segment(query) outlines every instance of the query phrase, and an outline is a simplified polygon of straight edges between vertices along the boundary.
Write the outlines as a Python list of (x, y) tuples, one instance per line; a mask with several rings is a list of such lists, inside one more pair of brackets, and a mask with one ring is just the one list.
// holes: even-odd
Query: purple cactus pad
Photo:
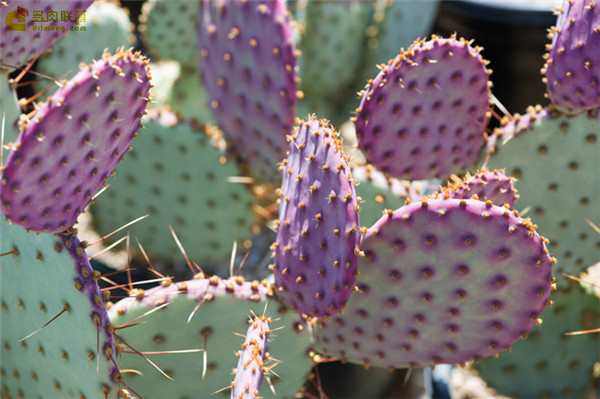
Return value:
[(295, 110), (297, 84), (295, 74), (296, 60), (291, 27), (284, 0), (262, 1), (233, 0), (229, 1), (206, 1), (202, 10), (202, 19), (198, 27), (199, 63), (204, 84), (210, 100), (210, 104), (218, 124), (232, 145), (232, 150), (250, 175), (257, 179), (275, 182), (279, 177), (276, 166), (283, 159), (287, 146), (285, 138), (292, 132)]
[(327, 356), (334, 356), (352, 362), (391, 368), (431, 366), (440, 363), (459, 363), (490, 356), (508, 347), (539, 321), (538, 317), (547, 304), (551, 289), (553, 259), (549, 256), (542, 237), (535, 232), (535, 226), (518, 216), (518, 212), (475, 200), (433, 199), (409, 204), (384, 216), (370, 228), (362, 240), (361, 249), (366, 253), (359, 266), (360, 274), (356, 284), (359, 291), (351, 297), (343, 314), (317, 323), (316, 348)]
[(113, 57), (106, 52), (101, 61), (83, 67), (81, 71), (54, 94), (35, 114), (22, 132), (13, 151), (9, 156), (1, 176), (0, 199), (3, 213), (13, 222), (29, 230), (40, 232), (60, 232), (72, 226), (125, 154), (139, 126), (148, 101), (149, 86), (147, 60), (138, 53), (127, 51), (118, 51)]
[(283, 180), (280, 192), (280, 204), (277, 237), (275, 248), (275, 263), (270, 267), (274, 270), (277, 292), (284, 301), (298, 312), (313, 317), (324, 317), (334, 314), (342, 309), (353, 290), (359, 254), (358, 244), (360, 235), (359, 228), (358, 208), (353, 179), (337, 133), (329, 125), (327, 121), (312, 117), (306, 122), (298, 121), (299, 127), (290, 138), (289, 156), (283, 163)]
[(600, 105), (600, 5), (594, 0), (566, 1), (564, 6), (558, 9), (559, 15), (557, 19), (556, 26), (552, 28), (552, 42), (548, 49), (547, 60), (544, 70), (546, 75), (545, 79), (548, 95), (553, 104), (568, 112), (578, 112), (595, 108)]
[(0, 20), (2, 24), (0, 31), (0, 62), (13, 67), (18, 67), (42, 53), (80, 21), (85, 21), (85, 11), (92, 4), (93, 0), (70, 1), (40, 0), (9, 1), (1, 1), (0, 8)]
[(354, 120), (360, 147), (365, 153), (367, 161), (383, 172), (398, 178), (410, 180), (429, 179), (456, 173), (475, 165), (484, 142), (484, 133), (489, 120), (489, 73), (477, 47), (473, 47), (464, 39), (451, 38), (447, 39), (434, 36), (430, 41), (416, 41), (408, 50), (381, 66), (381, 72), (366, 87)]
[[(441, 194), (444, 198), (465, 199), (473, 198), (483, 201), (490, 201), (494, 204), (500, 206), (507, 204), (511, 208), (518, 197), (514, 186), (515, 178), (507, 176), (503, 170), (490, 170), (486, 168), (481, 170), (473, 175), (468, 174), (462, 179), (449, 184), (441, 189)], [(436, 198), (440, 195), (436, 193), (431, 197)]]
[(231, 398), (240, 399), (247, 399), (258, 398), (264, 376), (269, 371), (265, 366), (266, 349), (271, 330), (269, 326), (271, 319), (264, 316), (256, 316), (250, 320), (250, 325), (248, 329), (242, 349), (238, 354), (239, 358), (237, 369), (235, 371), (235, 378), (232, 384)]

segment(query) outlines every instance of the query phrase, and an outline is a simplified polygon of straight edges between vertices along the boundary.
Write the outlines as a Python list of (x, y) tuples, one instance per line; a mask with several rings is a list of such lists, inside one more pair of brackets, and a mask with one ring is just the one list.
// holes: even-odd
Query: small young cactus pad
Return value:
[(577, 276), (586, 267), (600, 259), (600, 239), (588, 222), (600, 223), (600, 211), (598, 192), (600, 185), (599, 165), (600, 153), (599, 133), (600, 115), (582, 113), (572, 117), (542, 110), (529, 109), (528, 117), (522, 117), (504, 126), (496, 132), (499, 142), (489, 162), (491, 168), (504, 168), (508, 174), (517, 178), (516, 187), (520, 193), (515, 205), (518, 209), (529, 208), (531, 216), (550, 241), (549, 248), (561, 261), (557, 269)]
[(495, 170), (491, 171), (485, 168), (472, 175), (468, 174), (461, 180), (455, 182), (451, 182), (446, 186), (442, 187), (440, 194), (434, 194), (433, 197), (444, 196), (449, 198), (464, 199), (474, 198), (484, 201), (489, 200), (496, 205), (501, 206), (507, 203), (511, 208), (518, 197), (514, 185), (516, 179), (505, 175), (504, 170)]
[(107, 53), (97, 62), (84, 66), (80, 72), (54, 94), (36, 113), (21, 134), (2, 171), (0, 193), (2, 212), (12, 221), (29, 230), (44, 232), (55, 232), (62, 231), (72, 226), (125, 154), (139, 126), (148, 101), (149, 81), (145, 58), (139, 54), (128, 51), (119, 51), (113, 56)]
[(473, 47), (464, 39), (434, 37), (430, 41), (416, 41), (411, 47), (381, 67), (381, 71), (366, 87), (355, 120), (359, 146), (365, 153), (368, 162), (389, 175), (408, 180), (428, 179), (456, 173), (475, 165), (484, 142), (484, 134), (489, 118), (489, 72), (477, 46)]
[(249, 321), (249, 325), (242, 348), (237, 354), (239, 358), (237, 367), (235, 371), (235, 378), (232, 384), (231, 399), (252, 399), (258, 397), (262, 384), (264, 376), (269, 371), (265, 365), (267, 346), (271, 331), (270, 325), (271, 319), (263, 315), (264, 316), (255, 316)]
[(329, 356), (334, 356), (351, 362), (391, 368), (432, 366), (438, 363), (459, 363), (490, 356), (508, 347), (532, 327), (547, 304), (551, 289), (553, 259), (549, 256), (543, 241), (529, 222), (508, 209), (477, 200), (433, 199), (409, 204), (384, 216), (368, 230), (361, 243), (365, 256), (359, 264), (360, 275), (356, 283), (358, 290), (350, 299), (343, 314), (318, 322), (316, 332), (316, 349)]
[(0, 218), (0, 294), (0, 343), (0, 357), (2, 361), (0, 365), (1, 392), (3, 397), (12, 398), (116, 398), (119, 389), (120, 375), (116, 361), (116, 351), (103, 298), (97, 284), (82, 244), (75, 236), (42, 234), (38, 235), (28, 234), (21, 226), (12, 225)]
[[(12, 67), (18, 67), (46, 51), (50, 46), (65, 34), (67, 30), (75, 26), (79, 20), (85, 20), (85, 13), (87, 8), (94, 0), (69, 1), (61, 2), (60, 12), (54, 8), (56, 0), (20, 1), (5, 0), (0, 3), (0, 62)], [(69, 17), (69, 21), (63, 21), (60, 17), (63, 11)], [(44, 19), (46, 22), (36, 24), (36, 20)]]
[(198, 41), (200, 52), (200, 67), (215, 119), (232, 145), (233, 150), (246, 167), (251, 176), (260, 180), (275, 182), (279, 179), (276, 166), (285, 157), (286, 136), (291, 134), (295, 115), (296, 91), (295, 67), (296, 61), (291, 27), (284, 0), (260, 1), (246, 1), (242, 0), (222, 1), (204, 2), (198, 30)]
[[(126, 298), (114, 304), (109, 311), (112, 323), (119, 325), (129, 322), (162, 305), (168, 304), (165, 308), (143, 317), (144, 325), (121, 330), (119, 336), (139, 351), (165, 352), (184, 350), (203, 349), (206, 353), (167, 353), (161, 356), (152, 355), (152, 360), (176, 382), (171, 383), (146, 361), (139, 356), (128, 354), (122, 355), (121, 368), (140, 370), (143, 375), (133, 373), (125, 375), (125, 381), (145, 399), (160, 399), (173, 397), (173, 389), (177, 389), (177, 397), (222, 398), (230, 396), (230, 389), (223, 389), (231, 385), (233, 371), (236, 366), (236, 358), (231, 354), (241, 346), (238, 334), (247, 330), (249, 313), (262, 314), (268, 300), (270, 313), (275, 313), (273, 306), (277, 303), (269, 299), (272, 286), (264, 282), (248, 282), (239, 277), (224, 280), (217, 277), (206, 278), (199, 273), (193, 280), (177, 283), (164, 282), (162, 286), (145, 291), (136, 297)], [(278, 395), (273, 395), (269, 386), (263, 383), (261, 395), (266, 398), (280, 398), (292, 397), (304, 383), (306, 375), (312, 367), (312, 361), (306, 353), (311, 341), (310, 329), (301, 324), (297, 315), (286, 308), (279, 308), (274, 316), (279, 319), (277, 335), (269, 345), (270, 356), (280, 361), (273, 371), (280, 377), (270, 378)]]
[(600, 105), (600, 5), (595, 0), (564, 1), (564, 7), (560, 7), (556, 26), (552, 28), (552, 42), (548, 47), (547, 61), (544, 70), (546, 75), (545, 79), (548, 95), (551, 101), (561, 109), (571, 112), (576, 112), (596, 108)]
[(327, 121), (312, 117), (306, 122), (298, 121), (299, 125), (290, 138), (289, 155), (283, 163), (283, 180), (280, 192), (280, 206), (274, 265), (270, 266), (275, 271), (275, 281), (279, 296), (298, 312), (313, 317), (321, 317), (333, 314), (342, 309), (353, 290), (359, 253), (358, 245), (360, 237), (357, 201), (349, 165), (342, 149), (339, 134), (330, 127)]
[(233, 177), (239, 176), (239, 168), (224, 156), (224, 142), (219, 131), (209, 127), (180, 121), (174, 114), (167, 111), (151, 110), (143, 120), (145, 130), (135, 142), (135, 149), (129, 155), (128, 161), (117, 166), (115, 178), (111, 182), (111, 187), (94, 201), (91, 207), (94, 225), (102, 235), (108, 234), (115, 228), (146, 214), (148, 218), (133, 225), (129, 229), (132, 238), (139, 240), (149, 255), (165, 260), (174, 260), (181, 258), (181, 252), (169, 228), (173, 228), (188, 255), (196, 261), (218, 260), (229, 256), (234, 241), (241, 242), (251, 236), (255, 218), (253, 210), (254, 200), (246, 184), (229, 181)]

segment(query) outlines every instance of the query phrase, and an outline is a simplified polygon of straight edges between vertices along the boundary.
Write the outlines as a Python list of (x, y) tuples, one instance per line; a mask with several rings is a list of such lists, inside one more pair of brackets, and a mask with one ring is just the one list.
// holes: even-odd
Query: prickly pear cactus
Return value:
[(305, 122), (298, 120), (298, 127), (290, 138), (289, 154), (282, 164), (283, 181), (280, 191), (280, 207), (274, 263), (271, 267), (274, 271), (278, 295), (296, 311), (311, 317), (322, 317), (334, 314), (342, 309), (353, 291), (359, 252), (360, 227), (358, 217), (358, 206), (348, 160), (343, 151), (338, 133), (329, 126), (327, 120), (319, 120), (314, 116)]
[(25, 127), (7, 161), (1, 176), (0, 198), (3, 213), (12, 221), (30, 230), (42, 232), (56, 232), (65, 230), (74, 224), (79, 216), (108, 178), (117, 164), (124, 156), (139, 126), (148, 101), (149, 81), (145, 57), (128, 50), (118, 52), (112, 56), (106, 52), (101, 60), (83, 67), (81, 71), (42, 105)]
[(295, 74), (296, 58), (291, 26), (284, 1), (251, 1), (236, 0), (204, 2), (198, 29), (198, 41), (202, 76), (215, 118), (247, 172), (256, 179), (275, 183), (281, 178), (275, 166), (283, 159), (287, 148), (286, 136), (291, 134), (295, 115), (296, 93), (296, 78)]
[(548, 98), (562, 110), (569, 112), (579, 112), (595, 108), (600, 105), (600, 78), (598, 74), (600, 67), (600, 54), (597, 50), (600, 46), (600, 8), (594, 0), (564, 1), (563, 6), (558, 8), (559, 15), (556, 24), (551, 31), (552, 41), (548, 48), (547, 61), (544, 69)]
[(381, 66), (381, 71), (366, 87), (354, 121), (360, 148), (364, 151), (367, 161), (383, 172), (395, 177), (412, 180), (427, 179), (458, 173), (475, 165), (484, 142), (484, 134), (489, 118), (489, 72), (477, 46), (473, 47), (464, 39), (434, 37), (428, 41), (419, 40), (396, 58)]
[(501, 353), (498, 358), (485, 359), (475, 365), (481, 377), (500, 394), (522, 398), (531, 397), (566, 398), (583, 398), (591, 387), (594, 364), (600, 360), (600, 343), (599, 334), (564, 335), (567, 333), (598, 328), (600, 317), (600, 299), (592, 293), (586, 291), (580, 286), (561, 277), (558, 284), (559, 289), (551, 295), (555, 305), (542, 313), (543, 325), (534, 327), (528, 334), (527, 338), (516, 343), (510, 353)]
[(491, 168), (505, 168), (508, 174), (517, 178), (516, 188), (519, 192), (519, 198), (514, 205), (519, 209), (529, 208), (531, 216), (550, 241), (549, 248), (561, 261), (557, 269), (577, 276), (585, 268), (600, 258), (600, 240), (586, 220), (600, 225), (600, 208), (597, 203), (600, 178), (598, 174), (600, 151), (598, 128), (600, 124), (599, 116), (595, 113), (567, 116), (545, 110), (531, 108), (527, 117), (519, 117), (508, 123), (496, 132), (499, 142), (489, 163)]
[(0, 367), (1, 391), (3, 397), (15, 397), (34, 398), (40, 397), (85, 398), (116, 398), (119, 390), (120, 375), (116, 361), (116, 351), (103, 298), (95, 280), (96, 276), (88, 263), (83, 244), (74, 236), (39, 234), (28, 234), (20, 226), (12, 225), (0, 218), (0, 315), (2, 321), (0, 333), (2, 363)]
[(79, 31), (70, 33), (56, 42), (52, 47), (52, 51), (41, 57), (37, 65), (38, 72), (51, 76), (57, 79), (69, 79), (78, 72), (80, 63), (95, 59), (100, 59), (106, 48), (113, 49), (123, 46), (128, 47), (132, 42), (132, 24), (126, 12), (116, 4), (106, 1), (97, 1), (86, 10), (86, 20), (79, 23)]
[(243, 334), (248, 328), (248, 316), (252, 313), (263, 314), (268, 300), (267, 312), (277, 319), (277, 326), (282, 328), (273, 333), (267, 351), (271, 357), (280, 361), (273, 370), (275, 377), (270, 378), (277, 395), (273, 394), (268, 384), (262, 384), (261, 395), (266, 398), (291, 398), (304, 383), (306, 375), (312, 366), (312, 360), (306, 355), (310, 342), (310, 331), (298, 321), (298, 316), (284, 308), (277, 309), (278, 304), (270, 296), (271, 287), (268, 283), (247, 282), (239, 277), (223, 280), (216, 277), (206, 278), (199, 274), (194, 280), (178, 283), (167, 283), (116, 303), (109, 310), (112, 322), (119, 326), (168, 303), (165, 308), (143, 317), (144, 325), (121, 330), (119, 337), (139, 351), (162, 352), (197, 349), (203, 349), (205, 353), (166, 353), (161, 356), (152, 356), (151, 360), (176, 382), (172, 384), (140, 356), (129, 354), (122, 355), (121, 363), (122, 369), (132, 369), (142, 372), (125, 375), (125, 382), (146, 399), (172, 397), (175, 384), (179, 397), (208, 397), (215, 392), (215, 397), (229, 397), (232, 372), (236, 366), (236, 358), (231, 354), (239, 349), (240, 339), (235, 333)]
[[(88, 0), (61, 2), (61, 10), (54, 10), (55, 0), (44, 0), (20, 2), (10, 0), (0, 2), (0, 21), (5, 22), (0, 29), (0, 62), (14, 68), (22, 65), (44, 52), (70, 29), (75, 27), (78, 21), (85, 19), (85, 11), (94, 0)], [(69, 20), (63, 20), (63, 11), (65, 16)]]
[(361, 243), (361, 249), (366, 253), (359, 266), (360, 274), (356, 284), (359, 290), (350, 299), (344, 313), (318, 322), (315, 337), (316, 351), (355, 363), (392, 368), (403, 367), (423, 367), (443, 363), (461, 363), (490, 356), (509, 347), (533, 326), (547, 304), (551, 289), (553, 259), (549, 256), (542, 237), (537, 234), (531, 223), (518, 217), (514, 211), (477, 200), (437, 199), (414, 202), (384, 216), (368, 230)]
[(118, 166), (110, 188), (97, 199), (91, 207), (95, 226), (101, 234), (108, 234), (115, 228), (146, 214), (150, 217), (133, 225), (129, 229), (132, 238), (138, 239), (148, 254), (163, 259), (173, 260), (181, 258), (181, 252), (170, 231), (169, 226), (175, 231), (188, 255), (197, 261), (215, 260), (228, 256), (234, 241), (242, 241), (250, 237), (255, 220), (253, 208), (255, 200), (246, 184), (242, 184), (231, 180), (239, 175), (239, 168), (225, 157), (223, 140), (218, 130), (181, 121), (171, 112), (151, 110), (144, 120), (145, 128), (135, 143), (135, 150), (131, 152), (128, 161)]

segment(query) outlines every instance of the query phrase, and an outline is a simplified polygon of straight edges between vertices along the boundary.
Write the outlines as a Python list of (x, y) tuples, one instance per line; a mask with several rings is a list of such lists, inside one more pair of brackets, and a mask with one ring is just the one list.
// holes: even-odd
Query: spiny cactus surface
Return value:
[(542, 239), (534, 230), (533, 226), (508, 209), (477, 200), (439, 199), (412, 203), (384, 216), (370, 228), (362, 240), (361, 249), (366, 253), (359, 265), (360, 275), (357, 281), (358, 292), (351, 297), (343, 314), (318, 322), (316, 333), (316, 347), (318, 351), (355, 363), (392, 368), (430, 366), (439, 363), (459, 363), (490, 356), (510, 346), (533, 326), (546, 305), (551, 291), (552, 261)]
[(23, 130), (16, 144), (16, 149), (9, 155), (1, 177), (0, 197), (3, 213), (12, 221), (30, 230), (44, 232), (55, 232), (64, 230), (73, 225), (79, 216), (108, 178), (117, 164), (124, 156), (139, 126), (148, 101), (149, 83), (145, 57), (127, 50), (118, 52), (112, 56), (106, 52), (101, 60), (83, 67), (81, 71), (42, 105)]
[[(80, 63), (101, 58), (106, 48), (113, 49), (123, 46), (127, 47), (132, 44), (132, 24), (126, 11), (116, 4), (108, 2), (95, 2), (86, 11), (86, 20), (78, 24), (86, 31), (73, 32), (58, 40), (52, 47), (52, 51), (42, 56), (37, 65), (37, 71), (59, 80), (72, 78), (78, 71)], [(40, 81), (44, 81), (46, 78), (39, 77)]]
[(520, 195), (514, 206), (520, 209), (530, 208), (529, 214), (550, 241), (549, 248), (561, 261), (557, 270), (577, 275), (586, 267), (600, 258), (600, 239), (587, 220), (600, 225), (600, 208), (598, 204), (598, 190), (600, 178), (597, 172), (600, 167), (600, 149), (598, 128), (600, 120), (597, 114), (581, 114), (571, 117), (540, 110), (531, 109), (526, 118), (520, 117), (504, 126), (497, 133), (499, 143), (488, 165), (493, 168), (505, 168), (508, 174), (517, 178), (516, 187)]
[(291, 27), (284, 1), (251, 1), (236, 0), (204, 2), (198, 32), (198, 42), (202, 75), (216, 121), (252, 177), (276, 183), (280, 177), (275, 166), (283, 159), (287, 146), (285, 137), (291, 134), (295, 115), (296, 91), (295, 67), (296, 61)]
[(280, 192), (280, 206), (274, 265), (275, 281), (279, 296), (299, 313), (319, 317), (331, 315), (341, 310), (353, 291), (359, 251), (358, 246), (360, 236), (357, 204), (354, 184), (346, 157), (343, 152), (338, 133), (329, 126), (327, 121), (312, 117), (306, 122), (298, 121), (299, 126), (290, 139), (289, 156), (283, 163), (283, 180)]
[(282, 328), (273, 333), (273, 341), (269, 343), (268, 351), (271, 357), (280, 361), (273, 370), (278, 375), (270, 379), (278, 395), (273, 395), (268, 384), (262, 384), (261, 395), (266, 398), (291, 398), (304, 383), (306, 375), (312, 367), (312, 360), (306, 355), (311, 339), (310, 331), (299, 322), (296, 314), (285, 308), (275, 310), (276, 302), (269, 299), (271, 287), (267, 283), (247, 282), (240, 278), (224, 280), (215, 277), (207, 278), (199, 274), (194, 280), (168, 284), (148, 290), (136, 297), (127, 298), (116, 303), (109, 310), (111, 321), (118, 326), (128, 322), (168, 302), (166, 307), (144, 317), (145, 325), (121, 330), (120, 337), (139, 351), (158, 352), (199, 349), (204, 349), (206, 353), (165, 354), (160, 356), (151, 356), (151, 360), (173, 379), (174, 383), (170, 382), (141, 357), (131, 354), (123, 355), (121, 361), (122, 368), (140, 370), (143, 375), (133, 373), (125, 375), (125, 381), (146, 399), (172, 397), (175, 383), (180, 397), (209, 397), (213, 392), (215, 398), (230, 397), (230, 390), (224, 388), (230, 386), (233, 371), (236, 366), (236, 358), (232, 354), (239, 349), (240, 341), (238, 334), (243, 334), (248, 328), (248, 314), (262, 314), (267, 300), (269, 313), (280, 319), (277, 323)]
[(571, 112), (579, 112), (600, 106), (600, 45), (600, 5), (594, 0), (563, 1), (563, 7), (559, 7), (559, 14), (556, 24), (552, 29), (552, 42), (549, 46), (546, 64), (544, 68), (548, 96), (552, 102), (562, 109)]
[(0, 253), (4, 254), (0, 259), (0, 316), (1, 320), (0, 339), (2, 343), (0, 354), (2, 361), (0, 367), (1, 391), (2, 397), (47, 398), (91, 398), (117, 397), (120, 376), (116, 361), (116, 351), (104, 302), (82, 244), (73, 236), (38, 235), (28, 234), (20, 226), (12, 225), (2, 219), (0, 223)]
[(129, 228), (132, 238), (138, 240), (150, 256), (165, 260), (175, 260), (181, 258), (181, 252), (170, 230), (171, 226), (190, 258), (200, 262), (220, 259), (229, 255), (234, 241), (240, 242), (250, 237), (255, 220), (253, 210), (254, 200), (247, 185), (230, 181), (240, 174), (236, 165), (225, 157), (223, 140), (218, 130), (181, 121), (171, 112), (151, 110), (147, 117), (143, 119), (145, 128), (135, 143), (135, 149), (129, 155), (129, 160), (118, 166), (110, 188), (99, 197), (91, 207), (95, 226), (101, 234), (108, 234), (115, 228), (146, 214), (148, 218), (135, 224)]
[(522, 398), (539, 397), (574, 399), (583, 398), (591, 387), (594, 364), (600, 360), (600, 339), (599, 334), (564, 335), (567, 333), (598, 328), (600, 317), (600, 301), (597, 296), (585, 291), (582, 287), (561, 277), (558, 282), (559, 289), (551, 295), (555, 305), (545, 310), (542, 316), (544, 322), (542, 326), (535, 326), (528, 334), (528, 338), (515, 343), (510, 353), (501, 353), (498, 358), (485, 359), (476, 365), (481, 377), (500, 394)]
[(368, 162), (389, 175), (408, 180), (428, 179), (458, 173), (475, 165), (484, 142), (484, 134), (489, 118), (489, 72), (477, 46), (473, 47), (464, 39), (434, 37), (428, 41), (418, 41), (396, 58), (381, 66), (381, 71), (366, 87), (355, 120), (356, 130), (360, 148), (364, 151)]
[(246, 334), (242, 349), (237, 355), (239, 356), (238, 365), (235, 371), (235, 378), (232, 384), (231, 398), (238, 399), (250, 399), (258, 397), (263, 382), (264, 374), (269, 371), (265, 365), (267, 346), (271, 331), (270, 325), (271, 319), (263, 315), (254, 317), (250, 320), (248, 330)]

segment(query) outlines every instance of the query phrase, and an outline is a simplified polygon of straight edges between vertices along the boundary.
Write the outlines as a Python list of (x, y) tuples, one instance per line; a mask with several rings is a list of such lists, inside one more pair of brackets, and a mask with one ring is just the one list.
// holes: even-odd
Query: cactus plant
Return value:
[[(590, 111), (593, 91), (568, 96), (572, 114), (586, 108), (586, 115), (560, 115), (569, 106), (550, 69), (571, 58), (552, 53), (546, 67), (553, 107), (509, 122), (487, 141), (493, 154), (487, 166), (506, 169), (506, 174), (477, 168), (490, 113), (488, 69), (477, 47), (454, 37), (418, 41), (387, 64), (381, 64), (381, 73), (366, 85), (354, 119), (359, 138), (356, 151), (364, 151), (369, 165), (350, 167), (333, 128), (313, 116), (293, 131), (298, 79), (317, 59), (306, 50), (298, 61), (286, 2), (233, 0), (175, 4), (153, 0), (145, 11), (145, 46), (161, 58), (175, 58), (181, 73), (176, 90), (158, 96), (176, 112), (205, 121), (192, 108), (207, 101), (229, 142), (229, 159), (224, 166), (204, 156), (183, 167), (208, 179), (193, 183), (167, 177), (167, 168), (182, 176), (180, 152), (191, 155), (200, 135), (164, 109), (151, 114), (129, 162), (119, 166), (116, 177), (96, 205), (115, 210), (95, 214), (105, 233), (137, 216), (134, 212), (154, 209), (150, 218), (129, 230), (149, 252), (171, 242), (169, 260), (177, 258), (171, 237), (155, 238), (149, 226), (172, 225), (194, 259), (221, 258), (229, 248), (225, 243), (217, 252), (213, 245), (243, 238), (256, 209), (268, 220), (267, 228), (277, 225), (273, 280), (250, 283), (236, 277), (225, 280), (200, 274), (195, 279), (176, 283), (165, 277), (161, 286), (148, 290), (128, 289), (129, 297), (109, 305), (112, 325), (106, 320), (95, 282), (73, 230), (64, 233), (89, 200), (40, 192), (37, 198), (42, 207), (64, 207), (73, 200), (69, 216), (49, 225), (44, 216), (27, 214), (25, 228), (59, 233), (29, 235), (18, 225), (2, 229), (2, 317), (20, 305), (38, 328), (44, 323), (25, 297), (20, 299), (20, 288), (43, 292), (45, 304), (63, 299), (62, 287), (68, 287), (69, 303), (77, 301), (102, 313), (98, 330), (90, 309), (76, 315), (87, 330), (73, 346), (94, 348), (97, 330), (105, 347), (121, 355), (122, 379), (110, 357), (100, 358), (102, 372), (94, 376), (61, 364), (56, 373), (70, 373), (95, 390), (84, 392), (81, 384), (63, 380), (52, 370), (36, 373), (40, 381), (57, 380), (65, 397), (81, 391), (87, 397), (103, 397), (102, 389), (110, 385), (108, 396), (171, 397), (231, 395), (230, 388), (246, 388), (246, 384), (231, 381), (243, 377), (243, 365), (233, 377), (237, 350), (251, 312), (281, 318), (261, 354), (276, 359), (270, 384), (262, 384), (260, 395), (278, 397), (295, 396), (313, 362), (329, 357), (377, 367), (418, 367), (483, 358), (507, 349), (535, 323), (548, 302), (552, 284), (551, 253), (583, 260), (573, 268), (570, 260), (563, 270), (578, 270), (597, 256), (591, 232), (580, 230), (578, 239), (562, 238), (544, 218), (563, 211), (544, 190), (528, 188), (555, 178), (577, 187), (576, 196), (589, 200), (576, 207), (573, 223), (582, 228), (584, 219), (596, 220), (593, 191), (598, 185), (590, 166), (595, 158), (596, 111)], [(2, 213), (17, 224), (25, 222), (21, 206), (29, 200), (16, 195), (33, 168), (78, 157), (87, 164), (86, 152), (61, 139), (64, 154), (52, 146), (33, 155), (35, 149), (54, 142), (57, 133), (46, 134), (44, 143), (35, 142), (37, 125), (50, 132), (53, 112), (62, 116), (69, 105), (73, 123), (82, 122), (76, 117), (92, 107), (107, 118), (114, 111), (140, 113), (147, 96), (114, 95), (119, 108), (95, 106), (105, 93), (75, 102), (69, 98), (86, 84), (62, 87), (48, 104), (39, 106), (41, 120), (22, 118), (26, 126), (2, 172)], [(140, 191), (142, 175), (149, 175), (150, 186), (178, 201), (208, 188), (210, 177), (238, 175), (233, 163), (239, 162), (244, 181), (254, 181), (252, 192), (234, 182), (222, 185), (241, 189), (247, 201), (210, 200), (235, 222), (217, 221), (208, 209), (176, 208)], [(12, 252), (20, 236), (49, 244), (65, 242), (61, 255), (75, 251), (64, 272), (46, 279), (55, 289), (42, 288), (38, 276), (17, 277), (14, 259), (33, 258), (25, 249)], [(9, 377), (2, 394), (32, 396), (57, 390), (45, 384), (24, 387), (22, 375), (35, 361), (30, 349), (14, 358), (15, 340), (30, 332), (24, 322), (11, 318), (1, 328), (10, 341), (3, 351), (21, 378)], [(581, 18), (595, 25), (597, 9), (588, 1), (565, 8), (565, 20), (575, 19), (574, 27), (555, 31), (555, 42), (570, 52), (568, 42), (580, 39)], [(570, 167), (554, 175), (532, 166), (541, 145), (551, 152), (559, 145), (573, 143), (582, 160), (565, 155)], [(331, 103), (311, 111), (346, 113), (337, 103), (350, 103), (353, 94), (342, 88), (335, 92), (323, 90)], [(65, 337), (48, 337), (71, 315), (67, 312), (24, 342), (66, 342)], [(364, 44), (385, 38), (361, 26), (351, 54), (369, 54)], [(420, 198), (433, 183), (399, 181), (399, 179), (451, 178), (451, 184), (429, 198)], [(377, 24), (396, 8), (380, 0), (372, 18), (380, 34), (391, 27)], [(196, 214), (215, 224), (214, 234), (200, 234)], [(366, 193), (362, 240), (357, 208), (361, 201), (361, 180)], [(162, 117), (169, 133), (160, 135), (149, 128)], [(541, 137), (540, 126), (551, 126), (555, 135), (530, 145)], [(92, 197), (105, 180), (98, 179), (85, 188)], [(559, 293), (550, 297), (566, 309), (573, 305)], [(56, 176), (54, 191), (69, 182), (69, 174)], [(357, 7), (354, 1), (309, 6)], [(335, 78), (325, 73), (318, 76), (322, 89)], [(204, 147), (217, 159), (221, 155), (206, 138)], [(201, 73), (208, 100), (197, 95)], [(175, 381), (159, 377), (148, 358)], [(271, 187), (283, 177), (279, 201)], [(551, 239), (547, 249), (533, 222)], [(175, 102), (179, 88), (187, 95), (184, 104)], [(111, 173), (114, 164), (97, 171), (100, 178)], [(127, 138), (138, 128), (131, 115)], [(529, 207), (533, 223), (517, 212)], [(307, 104), (320, 102), (305, 89)], [(15, 371), (2, 364), (2, 379)], [(178, 129), (186, 128), (186, 140), (178, 141)], [(29, 245), (46, 257), (41, 243)], [(132, 90), (131, 84), (120, 84), (115, 90)], [(58, 93), (69, 94), (59, 108)], [(521, 195), (512, 207), (515, 186)], [(66, 119), (56, 127), (71, 130)], [(68, 357), (82, 359), (79, 349)], [(302, 258), (319, 260), (304, 266)], [(592, 68), (597, 57), (587, 54)], [(80, 286), (89, 296), (73, 292)], [(201, 353), (170, 353), (187, 349)], [(302, 316), (277, 301), (285, 301)], [(178, 215), (160, 220), (171, 211)], [(333, 295), (343, 285), (343, 295)]]

